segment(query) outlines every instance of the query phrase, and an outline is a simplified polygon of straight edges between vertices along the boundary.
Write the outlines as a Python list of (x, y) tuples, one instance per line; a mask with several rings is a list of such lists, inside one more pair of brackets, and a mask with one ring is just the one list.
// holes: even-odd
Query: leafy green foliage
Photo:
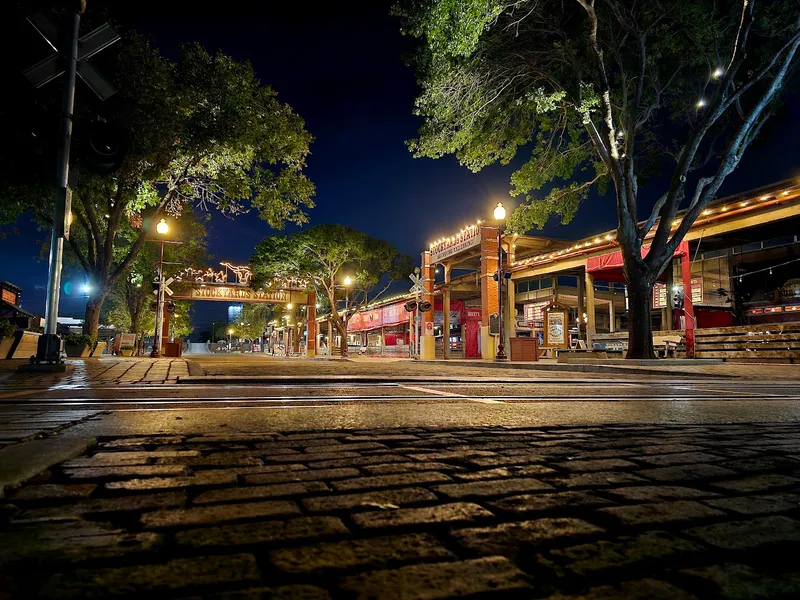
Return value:
[[(594, 190), (602, 195), (613, 184), (619, 225), (617, 238), (623, 252), (627, 280), (652, 285), (699, 214), (711, 200), (780, 103), (780, 93), (796, 66), (800, 37), (800, 17), (795, 0), (656, 0), (634, 3), (617, 0), (400, 0), (396, 12), (403, 18), (403, 31), (420, 40), (412, 62), (417, 70), (421, 92), (414, 111), (424, 119), (418, 138), (408, 143), (414, 156), (436, 158), (452, 153), (473, 172), (523, 155), (527, 160), (511, 177), (511, 194), (526, 196), (507, 224), (518, 233), (543, 227), (554, 214), (567, 224)], [(639, 218), (639, 189), (652, 174), (666, 175), (669, 181), (648, 218)], [(632, 307), (647, 330), (632, 332), (629, 347), (637, 357), (652, 357), (648, 305)], [(688, 211), (674, 230), (670, 226), (681, 207)], [(650, 250), (643, 258), (641, 251), (647, 236)]]
[(236, 323), (232, 325), (235, 335), (240, 338), (244, 338), (252, 340), (260, 338), (264, 333), (270, 321), (272, 320), (275, 313), (273, 306), (268, 304), (251, 303), (253, 304), (244, 304), (242, 312)]
[[(303, 172), (312, 139), (300, 117), (287, 105), (279, 101), (275, 91), (258, 80), (251, 65), (221, 54), (211, 55), (196, 43), (183, 46), (174, 62), (162, 56), (144, 37), (128, 32), (118, 47), (113, 80), (120, 93), (98, 110), (96, 103), (82, 102), (76, 106), (73, 171), (77, 178), (72, 201), (74, 218), (68, 249), (98, 292), (87, 305), (86, 332), (96, 333), (101, 305), (115, 283), (126, 274), (140, 252), (153, 225), (164, 215), (178, 217), (188, 208), (215, 209), (227, 216), (235, 216), (253, 208), (273, 228), (280, 229), (288, 222), (299, 224), (307, 222), (306, 209), (313, 206), (314, 187)], [(29, 210), (40, 223), (48, 226), (52, 215), (52, 163), (8, 145), (0, 149), (0, 217), (7, 222)], [(104, 120), (128, 149), (120, 169), (109, 175), (97, 175), (80, 156), (85, 153), (99, 118)], [(30, 123), (9, 123), (30, 137)]]
[(92, 347), (96, 344), (97, 338), (93, 336), (85, 334), (78, 334), (70, 333), (64, 336), (64, 341), (66, 345), (83, 346), (87, 346)]
[[(336, 311), (330, 311), (330, 317), (340, 332), (346, 331), (346, 323), (353, 310), (377, 298), (386, 291), (393, 281), (405, 278), (413, 269), (411, 257), (399, 254), (394, 246), (383, 240), (379, 240), (352, 228), (340, 225), (319, 225), (290, 236), (275, 236), (267, 238), (258, 245), (251, 261), (254, 285), (263, 286), (292, 277), (309, 281), (309, 289), (317, 292), (318, 296), (327, 300), (327, 306), (344, 307), (344, 315), (340, 316)], [(388, 279), (388, 283), (376, 293), (371, 293), (379, 284)], [(351, 285), (345, 286), (345, 277), (350, 277)]]
[(9, 319), (0, 319), (0, 339), (10, 338), (16, 333), (17, 327), (13, 325)]
[[(155, 325), (155, 313), (149, 308), (155, 297), (152, 291), (152, 282), (157, 281), (160, 245), (154, 242), (145, 245), (122, 276), (110, 285), (102, 317), (103, 322), (114, 326), (122, 331), (152, 335)], [(202, 268), (209, 259), (204, 222), (208, 219), (207, 215), (198, 216), (195, 212), (185, 211), (181, 218), (170, 223), (170, 238), (183, 241), (181, 244), (164, 244), (164, 261), (169, 264), (165, 266), (166, 278), (186, 267)], [(176, 309), (170, 318), (170, 328), (175, 336), (185, 336), (192, 333), (191, 318), (191, 302), (175, 301)], [(122, 255), (139, 234), (126, 224), (122, 229), (116, 250)]]

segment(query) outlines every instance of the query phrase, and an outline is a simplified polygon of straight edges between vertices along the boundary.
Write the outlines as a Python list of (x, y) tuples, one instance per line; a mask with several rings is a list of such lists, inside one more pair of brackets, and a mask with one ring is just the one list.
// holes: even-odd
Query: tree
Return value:
[[(140, 251), (124, 274), (111, 284), (104, 309), (104, 321), (122, 330), (143, 335), (154, 333), (154, 312), (149, 309), (155, 298), (151, 283), (157, 280), (160, 246), (156, 243), (147, 243)], [(206, 231), (202, 220), (191, 211), (185, 211), (171, 229), (171, 237), (183, 240), (182, 244), (164, 244), (164, 262), (174, 264), (165, 266), (165, 275), (182, 270), (176, 263), (197, 268), (203, 266), (209, 258), (206, 242)], [(170, 326), (175, 336), (183, 336), (191, 334), (189, 303), (176, 302), (176, 312), (171, 316)], [(120, 236), (129, 239), (127, 244), (119, 242), (116, 251), (121, 254), (127, 253), (137, 237), (139, 232), (128, 226), (124, 225)]]
[(261, 338), (265, 331), (274, 314), (273, 306), (269, 304), (253, 303), (255, 304), (245, 304), (237, 321), (232, 327), (237, 337), (253, 340)]
[[(406, 278), (413, 268), (411, 258), (401, 254), (388, 242), (377, 239), (352, 228), (340, 225), (319, 225), (293, 235), (268, 237), (259, 244), (251, 261), (255, 285), (268, 285), (273, 282), (293, 278), (306, 281), (308, 288), (326, 299), (328, 305), (339, 309), (330, 311), (329, 318), (341, 336), (343, 345), (346, 345), (347, 322), (354, 312), (380, 297), (394, 281)], [(349, 277), (350, 285), (345, 287), (345, 277)], [(385, 282), (382, 288), (377, 289), (381, 282)]]
[[(568, 223), (593, 190), (603, 194), (612, 183), (618, 220), (617, 241), (621, 249), (629, 295), (629, 358), (653, 358), (650, 306), (653, 285), (669, 263), (688, 230), (710, 202), (781, 102), (781, 92), (796, 64), (800, 35), (800, 17), (796, 0), (652, 0), (644, 3), (613, 0), (412, 0), (399, 6), (405, 32), (422, 40), (414, 60), (422, 88), (415, 111), (425, 119), (418, 138), (408, 143), (415, 156), (436, 158), (451, 153), (474, 172), (494, 162), (508, 163), (523, 151), (531, 156), (511, 177), (511, 195), (526, 197), (507, 222), (510, 230), (520, 232), (542, 227), (553, 214)], [(649, 200), (657, 199), (651, 209), (639, 189), (654, 174), (662, 175), (647, 191), (667, 181)], [(555, 186), (535, 199), (531, 192)], [(680, 208), (686, 213), (676, 220)]]
[[(75, 150), (82, 160), (72, 160), (72, 171), (77, 177), (72, 203), (74, 220), (68, 245), (96, 292), (87, 304), (84, 331), (96, 336), (101, 308), (115, 283), (129, 270), (161, 215), (179, 216), (185, 207), (213, 208), (227, 216), (235, 216), (253, 207), (270, 226), (279, 230), (287, 222), (302, 224), (307, 220), (304, 208), (313, 206), (314, 185), (302, 174), (311, 139), (301, 118), (277, 99), (275, 91), (259, 82), (251, 65), (220, 54), (211, 57), (199, 44), (184, 45), (174, 62), (163, 57), (142, 37), (130, 32), (121, 43), (112, 72), (119, 94), (102, 106), (89, 102), (79, 102), (75, 120)], [(4, 185), (0, 186), (0, 214), (6, 221), (30, 210), (38, 221), (50, 225), (53, 197), (51, 163), (8, 144), (0, 152), (0, 167)], [(99, 169), (88, 149), (110, 141), (127, 148), (120, 165)], [(128, 225), (137, 231), (132, 240), (125, 235)]]

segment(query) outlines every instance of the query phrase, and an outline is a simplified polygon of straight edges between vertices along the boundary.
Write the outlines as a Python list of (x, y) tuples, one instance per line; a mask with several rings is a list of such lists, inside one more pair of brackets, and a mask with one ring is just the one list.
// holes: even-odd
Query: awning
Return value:
[[(601, 281), (620, 282), (624, 281), (623, 269), (624, 263), (621, 250), (620, 251), (587, 258), (587, 271), (592, 274)], [(688, 242), (683, 241), (679, 244), (675, 251), (674, 256), (682, 256), (688, 253)], [(643, 258), (649, 253), (650, 245), (644, 245), (641, 250), (641, 255)]]

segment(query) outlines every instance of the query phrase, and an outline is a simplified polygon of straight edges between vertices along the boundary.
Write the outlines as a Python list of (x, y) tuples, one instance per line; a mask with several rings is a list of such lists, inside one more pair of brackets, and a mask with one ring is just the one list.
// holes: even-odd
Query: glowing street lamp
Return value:
[(154, 343), (151, 358), (159, 358), (163, 340), (163, 320), (165, 279), (163, 270), (164, 248), (165, 241), (164, 237), (169, 233), (169, 226), (163, 217), (156, 226), (156, 230), (159, 235), (160, 249), (158, 276), (157, 304), (155, 320)]
[(496, 357), (496, 360), (500, 361), (507, 360), (507, 356), (505, 350), (504, 336), (503, 303), (503, 291), (504, 277), (502, 249), (501, 241), (502, 237), (504, 222), (506, 215), (506, 209), (499, 201), (493, 211), (493, 215), (498, 224), (498, 265), (497, 269), (498, 297), (498, 312), (499, 340)]
[(234, 329), (233, 328), (229, 328), (228, 330), (229, 340), (229, 350), (232, 344), (232, 334), (234, 333)]
[[(352, 278), (348, 275), (344, 278), (343, 282), (345, 290), (345, 307), (344, 312), (345, 318), (345, 322), (347, 322), (347, 317), (349, 306), (349, 290), (353, 283)], [(345, 328), (343, 339), (342, 350), (341, 356), (346, 358), (348, 356), (347, 347), (347, 332)]]

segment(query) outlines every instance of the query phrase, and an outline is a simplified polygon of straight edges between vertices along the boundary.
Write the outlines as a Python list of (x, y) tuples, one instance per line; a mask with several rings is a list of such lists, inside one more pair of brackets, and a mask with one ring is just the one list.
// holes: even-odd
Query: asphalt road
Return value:
[(588, 425), (608, 423), (653, 423), (676, 424), (743, 422), (783, 422), (800, 420), (800, 383), (718, 379), (644, 379), (634, 376), (579, 378), (540, 377), (535, 382), (515, 381), (502, 384), (471, 381), (456, 385), (451, 383), (342, 385), (335, 384), (279, 385), (98, 385), (52, 386), (48, 389), (13, 388), (6, 386), (0, 394), (0, 422), (55, 412), (90, 411), (97, 416), (64, 431), (64, 435), (114, 435), (199, 432), (412, 427), (443, 427)]

